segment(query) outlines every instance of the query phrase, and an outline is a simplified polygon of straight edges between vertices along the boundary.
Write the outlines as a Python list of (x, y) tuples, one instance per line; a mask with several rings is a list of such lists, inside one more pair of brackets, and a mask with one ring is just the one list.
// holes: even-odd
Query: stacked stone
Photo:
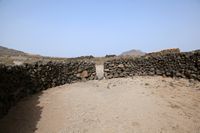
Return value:
[(81, 62), (76, 61), (76, 62), (61, 63), (57, 62), (51, 62), (45, 63), (41, 62), (37, 62), (34, 64), (26, 64), (18, 66), (9, 66), (1, 64), (0, 67), (0, 117), (2, 117), (8, 110), (13, 105), (22, 98), (28, 95), (30, 95), (45, 89), (56, 86), (83, 80), (91, 80), (96, 79), (96, 73), (95, 64), (90, 62), (80, 61)]
[(168, 49), (162, 50), (158, 52), (147, 53), (146, 55), (156, 56), (161, 55), (159, 56), (163, 55), (168, 54), (180, 53), (180, 49), (178, 48), (171, 48), (173, 49)]
[(131, 76), (138, 75), (151, 75), (149, 76), (158, 75), (174, 77), (179, 77), (200, 80), (200, 50), (196, 50), (198, 51), (191, 52), (177, 53), (159, 54), (147, 55), (137, 58), (124, 58), (111, 60), (104, 63), (104, 76), (109, 79), (110, 78), (114, 78)]

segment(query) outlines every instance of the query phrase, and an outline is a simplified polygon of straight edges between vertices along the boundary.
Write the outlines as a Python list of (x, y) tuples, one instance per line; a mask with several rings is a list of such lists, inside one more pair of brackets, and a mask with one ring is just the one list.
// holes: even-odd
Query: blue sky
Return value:
[(124, 51), (134, 49), (139, 49), (146, 52), (156, 51), (167, 48), (179, 47), (183, 51), (187, 51), (196, 49), (200, 49), (200, 0), (0, 0), (0, 45), (16, 49), (35, 54), (38, 54), (50, 56), (71, 57), (85, 55), (103, 56), (107, 54), (119, 54)]

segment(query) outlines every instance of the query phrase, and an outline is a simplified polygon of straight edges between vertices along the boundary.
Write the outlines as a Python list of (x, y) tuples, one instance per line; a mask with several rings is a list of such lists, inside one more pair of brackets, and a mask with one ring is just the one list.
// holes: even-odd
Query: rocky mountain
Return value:
[(0, 47), (0, 56), (21, 56), (19, 55), (24, 56), (29, 55), (21, 51), (8, 48), (1, 46)]
[(133, 49), (122, 53), (122, 54), (119, 55), (121, 56), (140, 56), (145, 55), (145, 52), (140, 51), (142, 50), (137, 50)]

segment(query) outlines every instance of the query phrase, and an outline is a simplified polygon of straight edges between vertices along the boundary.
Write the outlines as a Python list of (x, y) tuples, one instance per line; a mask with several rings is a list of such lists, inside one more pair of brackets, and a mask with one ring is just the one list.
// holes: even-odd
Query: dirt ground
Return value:
[(143, 77), (123, 78), (111, 79), (107, 80), (105, 79), (64, 85), (46, 90), (39, 94), (34, 95), (23, 100), (10, 110), (7, 116), (0, 120), (0, 133), (30, 133), (34, 132), (39, 133), (200, 133), (200, 82), (197, 82), (184, 79), (178, 79), (166, 78), (155, 76), (157, 77)]

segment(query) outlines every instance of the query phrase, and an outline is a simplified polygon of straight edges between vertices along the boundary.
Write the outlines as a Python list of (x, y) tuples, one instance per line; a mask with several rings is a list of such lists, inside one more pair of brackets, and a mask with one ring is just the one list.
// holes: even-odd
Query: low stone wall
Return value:
[(152, 56), (161, 56), (167, 54), (169, 54), (180, 53), (180, 49), (178, 48), (171, 48), (173, 49), (168, 49), (162, 50), (158, 52), (154, 52), (148, 53), (145, 55)]
[(30, 95), (45, 89), (56, 86), (83, 80), (92, 80), (96, 78), (96, 72), (95, 65), (94, 63), (81, 61), (82, 62), (72, 62), (66, 63), (50, 62), (43, 64), (42, 62), (38, 62), (34, 64), (26, 64), (18, 66), (9, 66), (1, 64), (0, 65), (0, 118), (5, 115), (11, 106), (12, 106), (18, 101), (26, 96)]
[(111, 60), (104, 63), (104, 75), (106, 79), (113, 78), (124, 77), (138, 75), (149, 75), (153, 76), (154, 75), (158, 75), (174, 77), (191, 78), (191, 79), (200, 80), (200, 50), (197, 51), (180, 53), (178, 52), (166, 54), (148, 54), (144, 56), (137, 58), (124, 58)]

